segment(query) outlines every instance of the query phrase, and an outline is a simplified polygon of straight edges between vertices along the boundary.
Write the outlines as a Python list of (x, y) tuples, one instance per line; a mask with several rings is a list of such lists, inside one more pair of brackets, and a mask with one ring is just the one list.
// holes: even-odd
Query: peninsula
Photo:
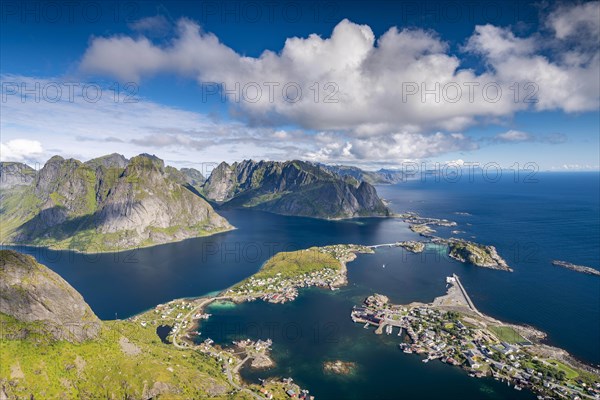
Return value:
[(401, 338), (400, 349), (409, 354), (415, 353), (425, 356), (423, 362), (436, 360), (465, 369), (473, 377), (489, 376), (512, 385), (518, 391), (526, 387), (548, 398), (586, 398), (593, 399), (600, 395), (600, 372), (575, 360), (566, 351), (540, 343), (546, 335), (530, 327), (507, 324), (485, 315), (476, 309), (457, 275), (446, 278), (449, 286), (447, 295), (436, 298), (431, 304), (415, 303), (404, 305), (392, 305), (386, 296), (376, 294), (368, 297), (362, 306), (352, 308), (351, 315), (353, 321), (367, 326), (376, 326), (376, 334), (392, 334), (395, 328)]
[(295, 299), (298, 294), (298, 288), (314, 286), (327, 288), (334, 290), (347, 283), (346, 273), (347, 275), (346, 263), (356, 259), (356, 253), (373, 253), (372, 249), (367, 246), (357, 245), (330, 245), (332, 246), (317, 247), (291, 252), (284, 252), (278, 253), (266, 262), (260, 270), (255, 274), (225, 291), (224, 294), (230, 296), (236, 301), (244, 300), (251, 301), (257, 298), (274, 303), (282, 303)]

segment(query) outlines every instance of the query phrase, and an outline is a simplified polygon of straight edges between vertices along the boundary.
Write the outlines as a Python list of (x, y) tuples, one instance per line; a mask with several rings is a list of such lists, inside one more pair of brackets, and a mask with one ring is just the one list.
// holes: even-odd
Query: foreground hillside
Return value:
[(279, 162), (246, 160), (240, 163), (228, 164), (224, 162), (214, 169), (201, 190), (206, 197), (219, 203), (224, 207), (236, 207), (253, 208), (280, 214), (324, 218), (348, 218), (364, 216), (388, 216), (389, 211), (378, 196), (374, 187), (367, 182), (359, 182), (351, 177), (343, 177), (318, 165), (300, 161)]
[[(0, 250), (0, 272), (1, 286), (0, 321), (2, 328), (0, 332), (0, 399), (192, 399), (248, 399), (256, 397), (247, 389), (239, 390), (240, 386), (223, 372), (223, 363), (207, 354), (189, 349), (179, 349), (160, 340), (154, 329), (129, 321), (99, 321), (78, 293), (67, 283), (32, 257), (8, 250)], [(279, 384), (273, 383), (267, 387), (280, 398), (284, 396)], [(68, 335), (74, 332), (79, 335)]]
[(0, 238), (3, 243), (36, 245), (87, 252), (111, 251), (158, 244), (217, 233), (231, 228), (228, 222), (214, 211), (210, 205), (198, 195), (193, 186), (203, 177), (195, 170), (178, 171), (174, 168), (165, 166), (162, 160), (154, 156), (143, 154), (128, 160), (118, 154), (114, 154), (85, 162), (53, 156), (37, 174), (25, 165), (3, 163), (0, 190)]
[[(26, 323), (35, 323), (41, 332), (57, 340), (64, 340), (76, 343), (95, 338), (100, 330), (100, 321), (85, 302), (80, 294), (57, 274), (35, 261), (34, 257), (3, 249), (0, 253), (0, 313)], [(30, 333), (23, 332), (25, 336)]]

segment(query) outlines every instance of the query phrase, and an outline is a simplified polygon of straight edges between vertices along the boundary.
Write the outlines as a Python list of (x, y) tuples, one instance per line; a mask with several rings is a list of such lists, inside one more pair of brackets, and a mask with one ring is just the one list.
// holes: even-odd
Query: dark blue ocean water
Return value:
[(499, 273), (464, 275), (463, 282), (481, 311), (509, 321), (530, 324), (548, 333), (551, 343), (567, 349), (576, 356), (589, 362), (600, 363), (600, 279), (596, 276), (585, 275), (551, 265), (551, 260), (561, 260), (600, 269), (600, 175), (596, 173), (539, 173), (535, 178), (537, 182), (524, 183), (522, 179), (516, 184), (510, 174), (495, 184), (478, 178), (472, 183), (465, 179), (456, 183), (428, 181), (412, 181), (399, 185), (378, 188), (380, 195), (390, 200), (394, 209), (415, 211), (423, 215), (448, 218), (458, 222), (459, 227), (438, 230), (448, 236), (450, 230), (463, 230), (464, 234), (452, 235), (496, 246), (499, 252), (515, 270), (510, 274)]
[[(552, 266), (549, 261), (557, 259), (598, 268), (600, 264), (600, 186), (598, 173), (539, 173), (536, 183), (515, 183), (510, 175), (496, 183), (463, 180), (453, 183), (429, 179), (376, 188), (382, 197), (389, 200), (395, 212), (415, 211), (423, 215), (456, 220), (458, 227), (438, 229), (439, 236), (458, 236), (494, 246), (514, 269), (513, 273), (489, 270), (459, 263), (433, 250), (421, 255), (408, 254), (400, 249), (379, 249), (375, 255), (364, 255), (348, 265), (350, 285), (339, 291), (305, 290), (294, 303), (275, 305), (259, 302), (232, 307), (216, 307), (210, 320), (202, 326), (203, 337), (209, 336), (223, 344), (236, 337), (273, 338), (276, 367), (268, 371), (244, 371), (244, 378), (251, 380), (271, 375), (291, 375), (321, 398), (395, 398), (402, 396), (425, 398), (532, 398), (530, 393), (519, 393), (492, 380), (474, 380), (458, 369), (435, 363), (422, 364), (418, 356), (405, 355), (396, 349), (398, 338), (394, 336), (378, 336), (349, 321), (350, 308), (375, 291), (387, 295), (395, 302), (428, 301), (445, 292), (444, 277), (454, 272), (458, 274), (480, 310), (501, 320), (532, 325), (548, 333), (550, 343), (566, 349), (578, 358), (593, 363), (600, 363), (600, 278)], [(100, 317), (106, 319), (126, 317), (174, 298), (198, 296), (223, 289), (255, 272), (275, 252), (336, 243), (376, 244), (418, 238), (401, 220), (376, 218), (345, 221), (329, 221), (281, 216), (246, 210), (221, 212), (238, 229), (215, 236), (122, 253), (89, 255), (19, 247), (56, 271), (77, 289)], [(357, 362), (359, 374), (344, 378), (328, 376), (321, 371), (322, 361), (338, 358)], [(451, 230), (465, 231), (452, 235)]]

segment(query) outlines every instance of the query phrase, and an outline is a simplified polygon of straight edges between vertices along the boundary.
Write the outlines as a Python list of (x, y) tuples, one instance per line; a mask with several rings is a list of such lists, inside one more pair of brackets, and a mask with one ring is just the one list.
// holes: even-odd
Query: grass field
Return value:
[(567, 378), (569, 379), (573, 379), (579, 376), (579, 373), (568, 366), (558, 361), (554, 360), (548, 360), (549, 363), (554, 366), (557, 370), (565, 372)]
[(524, 343), (529, 342), (524, 338), (516, 331), (512, 328), (508, 326), (489, 326), (490, 331), (491, 331), (497, 336), (499, 340), (511, 344)]
[(129, 321), (105, 321), (99, 339), (76, 344), (65, 341), (51, 341), (42, 333), (29, 336), (23, 340), (9, 340), (15, 330), (29, 329), (39, 331), (36, 326), (28, 326), (0, 313), (3, 336), (0, 340), (0, 382), (8, 392), (10, 398), (25, 398), (54, 399), (143, 398), (144, 391), (168, 388), (179, 393), (161, 397), (176, 399), (205, 398), (212, 396), (219, 398), (229, 398), (228, 393), (232, 389), (221, 370), (221, 366), (213, 358), (195, 351), (178, 350), (172, 346), (163, 344), (155, 333), (155, 327), (144, 327)]
[(281, 278), (293, 278), (300, 275), (321, 270), (325, 268), (330, 268), (336, 270), (340, 270), (341, 266), (339, 261), (332, 255), (323, 252), (314, 247), (309, 249), (290, 252), (282, 252), (275, 255), (264, 264), (260, 271), (252, 276), (256, 279), (262, 279), (277, 276), (278, 273)]

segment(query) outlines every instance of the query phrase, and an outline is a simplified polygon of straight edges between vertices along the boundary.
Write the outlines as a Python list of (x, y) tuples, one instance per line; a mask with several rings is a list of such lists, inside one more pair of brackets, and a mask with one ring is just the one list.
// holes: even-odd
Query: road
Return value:
[[(210, 297), (203, 300), (193, 309), (180, 320), (179, 319), (180, 324), (177, 330), (173, 332), (173, 344), (176, 348), (183, 349), (187, 349), (187, 347), (180, 345), (177, 341), (178, 336), (180, 333), (184, 321), (189, 321), (191, 316), (201, 311), (205, 306), (214, 301), (231, 299), (231, 296), (219, 296), (215, 297)], [(230, 384), (238, 391), (243, 391), (248, 393), (258, 400), (263, 400), (265, 399), (252, 391), (239, 385), (235, 380), (233, 374), (237, 374), (242, 365), (251, 358), (248, 356), (232, 368), (231, 368), (227, 361), (224, 364), (225, 373)], [(209, 353), (213, 356), (217, 356), (220, 354), (212, 349)]]
[(184, 322), (189, 320), (192, 315), (199, 312), (208, 304), (215, 301), (220, 300), (230, 299), (230, 296), (219, 296), (215, 297), (211, 297), (207, 298), (202, 301), (193, 309), (180, 320), (181, 324), (179, 326), (176, 331), (173, 332), (173, 342), (174, 346), (181, 349), (186, 347), (177, 343), (177, 338), (180, 332)]

